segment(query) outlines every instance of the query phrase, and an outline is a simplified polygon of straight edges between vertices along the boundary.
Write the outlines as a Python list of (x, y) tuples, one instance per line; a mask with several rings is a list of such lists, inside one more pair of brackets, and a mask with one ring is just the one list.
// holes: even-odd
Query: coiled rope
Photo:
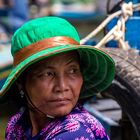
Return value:
[(137, 11), (140, 10), (140, 3), (138, 4), (134, 4), (134, 6), (132, 2), (128, 2), (130, 3), (123, 3), (121, 7), (121, 10), (118, 11), (108, 16), (98, 27), (85, 37), (86, 38), (81, 39), (80, 44), (83, 44), (96, 35), (110, 22), (113, 18), (118, 17), (119, 17), (119, 18), (116, 25), (95, 45), (96, 48), (100, 48), (100, 47), (105, 45), (105, 44), (111, 40), (115, 40), (118, 41), (119, 45), (122, 49), (127, 50), (129, 49), (129, 45), (127, 41), (125, 41), (125, 23), (128, 19), (129, 17), (133, 15), (133, 11)]

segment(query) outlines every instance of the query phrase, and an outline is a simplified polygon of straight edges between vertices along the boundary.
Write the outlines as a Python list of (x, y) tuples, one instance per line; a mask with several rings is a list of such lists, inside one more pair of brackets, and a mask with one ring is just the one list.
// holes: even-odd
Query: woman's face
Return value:
[(65, 53), (54, 56), (42, 61), (38, 62), (32, 66), (29, 72), (28, 72), (25, 84), (25, 89), (33, 103), (37, 108), (46, 114), (56, 117), (64, 116), (70, 112), (76, 104), (78, 100), (80, 92), (83, 82), (83, 78), (80, 69), (79, 61), (78, 56), (76, 52), (72, 51), (72, 52)]

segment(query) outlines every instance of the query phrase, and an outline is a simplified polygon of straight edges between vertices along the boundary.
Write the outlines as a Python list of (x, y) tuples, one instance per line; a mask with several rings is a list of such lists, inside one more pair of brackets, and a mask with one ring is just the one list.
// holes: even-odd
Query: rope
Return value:
[(85, 38), (81, 39), (80, 44), (83, 44), (93, 37), (103, 29), (113, 18), (118, 17), (119, 17), (119, 18), (116, 25), (105, 35), (103, 39), (101, 39), (95, 47), (98, 48), (104, 45), (111, 40), (115, 40), (118, 41), (119, 47), (121, 47), (125, 50), (128, 50), (129, 49), (129, 45), (127, 41), (125, 41), (125, 23), (128, 19), (129, 17), (133, 15), (133, 11), (137, 11), (140, 10), (140, 3), (138, 4), (133, 5), (132, 2), (128, 2), (130, 3), (123, 3), (121, 7), (121, 10), (118, 11), (112, 14), (107, 18), (94, 30), (88, 35)]

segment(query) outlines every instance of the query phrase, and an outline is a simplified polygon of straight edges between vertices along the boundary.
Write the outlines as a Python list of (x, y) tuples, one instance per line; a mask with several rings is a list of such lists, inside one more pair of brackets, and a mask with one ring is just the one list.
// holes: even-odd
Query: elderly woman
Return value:
[(8, 140), (21, 140), (25, 139), (30, 140), (39, 140), (37, 139), (46, 140), (109, 140), (108, 136), (100, 122), (85, 110), (80, 103), (81, 100), (90, 97), (103, 90), (110, 85), (114, 77), (114, 63), (110, 56), (102, 51), (91, 46), (79, 45), (80, 40), (76, 30), (71, 24), (62, 18), (54, 17), (43, 17), (29, 21), (16, 31), (12, 38), (12, 47), (11, 51), (14, 59), (13, 68), (4, 85), (0, 92), (0, 97), (2, 101), (8, 97), (20, 96), (20, 99), (14, 97), (15, 102), (22, 101), (21, 110), (11, 117), (7, 125), (5, 139)]

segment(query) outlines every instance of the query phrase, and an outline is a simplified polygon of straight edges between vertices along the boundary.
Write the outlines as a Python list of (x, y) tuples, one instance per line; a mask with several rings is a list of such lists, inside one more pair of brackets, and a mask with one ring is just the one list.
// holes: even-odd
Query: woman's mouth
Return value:
[(70, 99), (64, 99), (66, 98), (63, 99), (59, 98), (57, 99), (49, 101), (56, 104), (61, 104), (62, 105), (63, 104), (64, 105), (69, 103), (70, 101)]

